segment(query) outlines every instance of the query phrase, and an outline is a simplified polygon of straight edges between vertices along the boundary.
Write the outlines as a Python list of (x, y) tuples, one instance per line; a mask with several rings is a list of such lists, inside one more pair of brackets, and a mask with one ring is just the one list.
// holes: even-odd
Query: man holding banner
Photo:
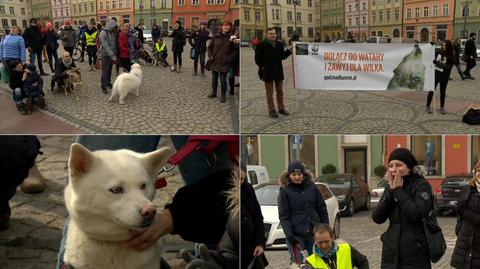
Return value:
[(273, 96), (273, 90), (275, 85), (278, 113), (285, 115), (289, 115), (289, 112), (285, 109), (283, 97), (283, 84), (284, 76), (282, 62), (284, 60), (290, 56), (292, 48), (291, 46), (285, 49), (282, 43), (277, 40), (276, 30), (273, 28), (267, 28), (267, 38), (257, 46), (255, 50), (255, 61), (259, 68), (258, 74), (260, 79), (264, 81), (265, 83), (267, 101), (269, 112), (269, 116), (275, 118), (279, 116), (276, 111)]

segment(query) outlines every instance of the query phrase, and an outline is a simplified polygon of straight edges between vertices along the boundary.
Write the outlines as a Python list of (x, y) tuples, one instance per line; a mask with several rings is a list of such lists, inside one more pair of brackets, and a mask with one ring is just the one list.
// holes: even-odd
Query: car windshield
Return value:
[(350, 182), (346, 177), (342, 176), (337, 176), (323, 175), (318, 178), (318, 181), (328, 184), (330, 187), (335, 188), (347, 188), (350, 186)]
[(263, 206), (277, 206), (277, 198), (279, 193), (279, 189), (280, 189), (278, 185), (265, 185), (256, 190), (255, 191), (259, 204)]
[(383, 179), (377, 184), (377, 188), (385, 188), (387, 184), (386, 180), (384, 179)]
[(467, 182), (472, 178), (462, 177), (449, 177), (445, 178), (445, 179), (443, 183), (445, 184), (452, 183), (458, 183)]

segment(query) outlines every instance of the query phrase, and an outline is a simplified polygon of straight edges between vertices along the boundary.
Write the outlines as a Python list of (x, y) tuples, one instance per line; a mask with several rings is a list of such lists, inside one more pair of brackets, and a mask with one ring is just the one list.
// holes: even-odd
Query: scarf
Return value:
[(338, 252), (338, 246), (335, 241), (333, 241), (332, 248), (326, 253), (322, 252), (320, 248), (316, 245), (314, 245), (314, 251), (315, 255), (316, 255), (322, 258), (329, 258), (331, 259), (334, 255), (335, 257), (337, 250)]

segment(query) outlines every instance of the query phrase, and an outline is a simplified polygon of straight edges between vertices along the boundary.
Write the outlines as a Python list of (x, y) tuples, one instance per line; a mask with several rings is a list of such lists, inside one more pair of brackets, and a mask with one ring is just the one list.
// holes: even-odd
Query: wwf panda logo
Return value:
[(319, 49), (319, 44), (314, 44), (311, 48), (312, 55), (318, 55)]

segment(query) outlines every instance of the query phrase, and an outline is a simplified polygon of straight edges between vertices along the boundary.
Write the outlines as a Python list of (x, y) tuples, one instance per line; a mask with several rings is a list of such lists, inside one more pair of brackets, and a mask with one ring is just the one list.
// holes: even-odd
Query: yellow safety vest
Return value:
[(161, 53), (162, 52), (166, 49), (166, 45), (164, 42), (160, 48), (159, 43), (156, 43), (156, 50)]
[(89, 46), (95, 46), (96, 44), (95, 39), (96, 41), (97, 31), (96, 31), (90, 35), (86, 32), (84, 33), (86, 38), (86, 45)]
[[(345, 243), (341, 244), (338, 244), (338, 250), (336, 254), (336, 257), (337, 269), (352, 269), (351, 254), (351, 250), (349, 244)], [(322, 258), (314, 254), (313, 254), (307, 258), (307, 260), (311, 266), (315, 269), (329, 269), (329, 268)]]

